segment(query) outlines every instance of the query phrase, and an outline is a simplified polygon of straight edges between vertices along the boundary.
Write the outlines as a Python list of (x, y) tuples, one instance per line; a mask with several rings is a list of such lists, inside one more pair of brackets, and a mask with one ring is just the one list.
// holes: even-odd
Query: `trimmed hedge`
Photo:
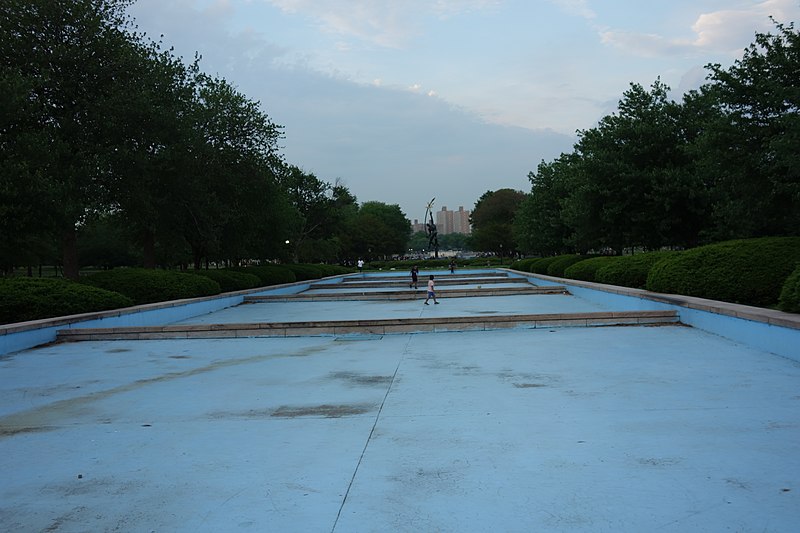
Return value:
[(262, 265), (233, 269), (236, 271), (252, 274), (259, 278), (261, 286), (277, 285), (279, 284), (294, 283), (297, 279), (293, 271), (282, 265), (268, 264)]
[(557, 277), (563, 277), (565, 269), (578, 262), (588, 259), (590, 257), (574, 254), (565, 255), (557, 256), (547, 267), (547, 275)]
[(297, 281), (303, 281), (317, 279), (324, 277), (323, 270), (316, 265), (308, 264), (285, 264), (284, 266), (294, 273)]
[(314, 266), (318, 267), (322, 272), (324, 277), (340, 275), (347, 274), (355, 272), (356, 269), (346, 267), (339, 265), (319, 264)]
[(511, 269), (524, 272), (529, 272), (529, 269), (532, 264), (542, 258), (526, 258), (524, 259), (518, 260), (512, 263), (510, 266)]
[(193, 271), (192, 274), (203, 276), (212, 279), (218, 283), (222, 292), (229, 292), (249, 289), (261, 286), (261, 281), (256, 275), (247, 273), (223, 269), (215, 269), (213, 270), (201, 270)]
[(800, 237), (769, 237), (754, 239), (729, 241), (692, 249), (662, 259), (651, 268), (647, 281), (647, 289), (656, 292), (673, 293), (757, 306), (770, 306), (778, 303), (783, 284), (800, 262)]
[(569, 266), (564, 271), (563, 276), (570, 279), (580, 280), (592, 282), (596, 280), (596, 272), (601, 268), (619, 258), (612, 256), (603, 256), (585, 259)]
[(783, 285), (779, 300), (779, 308), (783, 311), (795, 313), (800, 313), (800, 265), (788, 277)]
[(118, 292), (132, 299), (135, 305), (172, 300), (213, 295), (221, 292), (220, 285), (215, 281), (207, 277), (175, 271), (155, 270), (136, 268), (120, 268), (107, 271), (99, 272), (82, 279), (81, 283), (91, 286)]
[(603, 264), (594, 274), (595, 281), (600, 283), (642, 289), (646, 288), (648, 272), (654, 264), (671, 254), (677, 254), (681, 252), (665, 252), (649, 252), (626, 256), (615, 256), (614, 260)]
[(51, 278), (20, 278), (0, 279), (0, 323), (5, 324), (84, 313), (128, 307), (135, 303), (131, 299), (118, 293), (61, 279)]
[(541, 258), (536, 261), (532, 262), (529, 267), (531, 273), (542, 274), (546, 275), (549, 265), (562, 256), (551, 256), (549, 257)]

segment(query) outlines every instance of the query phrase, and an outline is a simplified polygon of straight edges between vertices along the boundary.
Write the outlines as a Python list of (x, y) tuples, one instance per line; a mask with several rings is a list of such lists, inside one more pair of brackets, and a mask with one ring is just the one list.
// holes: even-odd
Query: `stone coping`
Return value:
[[(371, 300), (411, 300), (426, 298), (427, 290), (423, 288), (418, 289), (411, 289), (387, 291), (351, 291), (343, 289), (334, 293), (319, 293), (315, 294), (301, 293), (286, 295), (263, 295), (245, 296), (243, 303), (309, 301), (348, 301)], [(564, 286), (548, 286), (544, 287), (528, 285), (524, 287), (507, 287), (463, 289), (436, 289), (437, 296), (449, 298), (497, 296), (570, 294)]]
[(478, 330), (489, 330), (519, 327), (539, 328), (548, 327), (590, 327), (620, 325), (654, 325), (678, 323), (678, 313), (673, 310), (637, 311), (504, 315), (484, 317), (439, 317), (388, 319), (292, 322), (275, 322), (224, 324), (187, 324), (156, 326), (142, 326), (107, 328), (79, 328), (59, 330), (56, 337), (60, 341), (169, 339), (251, 337), (314, 336), (357, 334), (381, 334)]
[(530, 277), (547, 281), (615, 294), (634, 297), (681, 307), (769, 324), (794, 329), (800, 329), (800, 315), (776, 310), (681, 295), (657, 293), (645, 290), (556, 277), (507, 269), (503, 269)]

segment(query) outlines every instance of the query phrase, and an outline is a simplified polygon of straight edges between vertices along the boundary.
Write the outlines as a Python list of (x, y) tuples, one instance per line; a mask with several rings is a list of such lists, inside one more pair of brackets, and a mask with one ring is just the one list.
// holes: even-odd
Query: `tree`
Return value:
[(668, 87), (657, 80), (648, 91), (635, 83), (623, 94), (618, 113), (604, 117), (596, 128), (582, 131), (576, 147), (571, 184), (572, 191), (564, 204), (565, 221), (572, 229), (571, 243), (579, 251), (607, 249), (620, 253), (626, 248), (644, 247), (652, 250), (667, 245), (689, 245), (697, 242), (699, 233), (704, 227), (704, 205), (696, 200), (703, 197), (702, 184), (693, 172), (687, 152), (679, 105), (667, 99)]
[(531, 191), (522, 201), (514, 219), (514, 231), (519, 249), (528, 252), (533, 252), (543, 256), (561, 253), (567, 250), (567, 241), (570, 231), (564, 219), (563, 204), (570, 192), (569, 182), (570, 164), (575, 157), (569, 154), (562, 154), (561, 157), (550, 163), (542, 161), (538, 167), (538, 173), (531, 172), (528, 176), (532, 186)]
[[(120, 88), (119, 80), (128, 75), (125, 66), (132, 53), (124, 10), (130, 2), (123, 0), (74, 0), (67, 2), (53, 2), (49, 0), (7, 0), (0, 5), (0, 57), (3, 85), (12, 89), (12, 98), (26, 100), (19, 113), (3, 125), (2, 136), (3, 153), (9, 147), (9, 155), (4, 155), (2, 167), (12, 170), (3, 188), (11, 197), (2, 201), (15, 201), (21, 197), (36, 198), (29, 213), (22, 213), (23, 220), (38, 219), (40, 224), (61, 234), (65, 277), (76, 279), (78, 274), (77, 227), (88, 217), (104, 208), (110, 156), (113, 149), (104, 136), (107, 124), (115, 122), (114, 109), (108, 105)], [(30, 180), (21, 186), (20, 181)]]
[(397, 204), (387, 204), (375, 201), (370, 201), (361, 205), (354, 220), (353, 233), (353, 247), (351, 251), (356, 255), (369, 258), (376, 257), (385, 257), (395, 254), (401, 254), (405, 253), (411, 231), (410, 222)]
[(312, 173), (307, 173), (295, 166), (289, 166), (281, 177), (280, 182), (287, 194), (294, 211), (289, 239), (294, 261), (310, 262), (335, 260), (340, 254), (342, 245), (341, 232), (346, 220), (353, 216), (357, 208), (356, 199), (341, 183), (332, 184), (322, 181)]
[(202, 260), (211, 256), (236, 260), (248, 254), (263, 258), (279, 254), (284, 240), (287, 208), (285, 196), (279, 188), (278, 175), (283, 169), (277, 152), (280, 130), (260, 108), (260, 104), (249, 99), (224, 80), (200, 74), (196, 82), (196, 92), (191, 112), (192, 130), (188, 138), (186, 158), (180, 163), (184, 178), (181, 182), (180, 194), (173, 197), (176, 221), (192, 251), (195, 268), (200, 268)]
[(525, 193), (508, 188), (495, 191), (488, 191), (479, 198), (470, 216), (470, 222), (472, 226), (472, 234), (469, 240), (472, 249), (478, 251), (493, 252), (499, 255), (510, 255), (516, 252), (516, 240), (514, 232), (514, 219), (521, 203), (525, 197)]
[(742, 59), (726, 70), (717, 64), (708, 65), (711, 81), (702, 88), (703, 95), (716, 103), (718, 112), (714, 120), (709, 122), (696, 144), (700, 170), (713, 182), (715, 231), (716, 238), (751, 237), (773, 235), (797, 235), (800, 229), (800, 125), (800, 35), (791, 23), (787, 26), (775, 22), (776, 34), (756, 34), (755, 42), (745, 49)]

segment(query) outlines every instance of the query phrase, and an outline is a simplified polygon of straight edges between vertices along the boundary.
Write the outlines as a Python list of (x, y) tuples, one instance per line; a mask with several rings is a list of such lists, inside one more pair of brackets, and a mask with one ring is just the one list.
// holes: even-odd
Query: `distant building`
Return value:
[[(441, 210), (435, 213), (435, 222), (439, 236), (456, 233), (461, 234), (471, 234), (471, 229), (469, 221), (469, 217), (472, 211), (464, 210), (463, 206), (459, 207), (458, 211), (452, 211), (443, 206)], [(426, 221), (420, 222), (415, 218), (412, 225), (412, 232), (426, 232)]]

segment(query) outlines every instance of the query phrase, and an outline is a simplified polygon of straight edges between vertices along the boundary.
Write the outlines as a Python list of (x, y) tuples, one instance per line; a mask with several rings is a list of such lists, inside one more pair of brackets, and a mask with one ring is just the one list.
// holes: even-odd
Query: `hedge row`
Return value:
[(99, 272), (83, 278), (80, 283), (51, 278), (0, 278), (0, 323), (10, 323), (112, 309), (162, 301), (206, 296), (228, 292), (350, 273), (354, 269), (333, 265), (278, 265), (268, 264), (254, 267), (184, 272), (130, 268), (123, 268)]
[(91, 286), (120, 293), (133, 300), (135, 305), (187, 298), (191, 298), (218, 294), (222, 291), (219, 283), (207, 277), (193, 274), (174, 271), (133, 268), (122, 268), (99, 272), (82, 279), (81, 283)]
[(21, 278), (0, 279), (0, 323), (4, 324), (113, 309), (134, 305), (133, 300), (118, 293), (60, 279), (19, 277)]
[(800, 313), (800, 267), (799, 265), (787, 279), (782, 288), (782, 289), (779, 301), (779, 308), (785, 312)]
[(688, 250), (660, 260), (650, 270), (647, 281), (647, 289), (656, 292), (673, 293), (758, 306), (770, 306), (778, 303), (784, 283), (800, 263), (800, 237), (781, 237), (728, 241)]
[(587, 258), (586, 256), (570, 255), (522, 260), (515, 263), (516, 269), (536, 273), (635, 288), (644, 288), (654, 292), (671, 293), (756, 306), (779, 306), (783, 311), (800, 312), (800, 275), (797, 270), (800, 263), (800, 237), (772, 237), (765, 238), (729, 241), (678, 252), (654, 252), (625, 256)]
[(193, 272), (194, 274), (210, 278), (218, 283), (222, 292), (229, 292), (249, 289), (261, 286), (261, 280), (255, 275), (251, 273), (222, 269), (216, 269), (212, 270), (199, 270)]

